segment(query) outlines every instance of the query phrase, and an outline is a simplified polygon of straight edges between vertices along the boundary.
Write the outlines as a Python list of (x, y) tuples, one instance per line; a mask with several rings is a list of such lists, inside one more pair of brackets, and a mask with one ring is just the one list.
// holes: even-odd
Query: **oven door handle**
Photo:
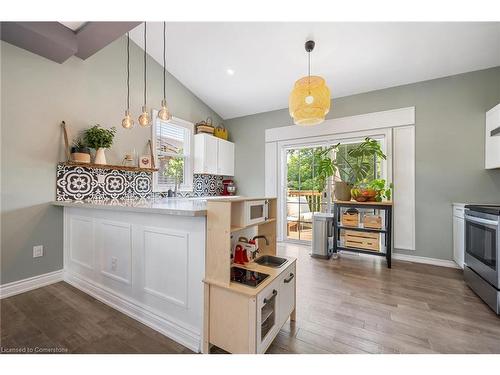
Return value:
[(498, 226), (498, 221), (479, 218), (473, 216), (465, 215), (465, 219), (468, 221), (475, 223), (481, 224), (494, 226)]

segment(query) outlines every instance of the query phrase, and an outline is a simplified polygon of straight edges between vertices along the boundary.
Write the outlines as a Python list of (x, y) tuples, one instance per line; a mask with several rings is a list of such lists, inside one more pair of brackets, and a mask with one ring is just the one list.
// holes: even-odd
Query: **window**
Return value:
[(169, 189), (174, 190), (191, 191), (193, 187), (192, 147), (193, 139), (193, 131), (194, 127), (192, 123), (180, 119), (174, 118), (167, 122), (160, 120), (157, 116), (157, 111), (154, 111), (152, 131), (153, 139), (153, 147), (156, 153), (155, 157), (156, 165), (159, 171), (153, 174), (153, 191), (158, 192), (167, 192)]

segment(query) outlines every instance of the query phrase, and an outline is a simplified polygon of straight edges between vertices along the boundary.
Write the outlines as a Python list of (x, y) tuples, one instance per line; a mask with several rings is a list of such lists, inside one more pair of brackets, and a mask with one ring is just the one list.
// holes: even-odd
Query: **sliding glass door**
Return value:
[[(312, 224), (314, 212), (329, 212), (334, 200), (334, 181), (342, 180), (346, 181), (350, 178), (349, 174), (350, 166), (356, 162), (355, 158), (349, 155), (349, 151), (363, 142), (364, 138), (347, 138), (336, 141), (332, 140), (323, 144), (287, 146), (283, 148), (283, 156), (281, 168), (284, 178), (283, 194), (281, 200), (283, 207), (281, 220), (283, 233), (283, 240), (293, 242), (298, 241), (308, 243), (312, 242)], [(319, 176), (318, 169), (320, 154), (323, 150), (340, 142), (336, 150), (329, 155), (333, 160), (336, 156), (334, 152), (339, 153), (339, 168), (335, 175), (325, 181)], [(385, 161), (375, 158), (366, 178), (371, 180), (375, 178), (385, 178)], [(373, 137), (380, 142), (385, 151), (384, 137)]]
[(318, 174), (316, 162), (318, 155), (322, 150), (321, 146), (292, 148), (286, 150), (286, 239), (294, 241), (306, 241), (308, 242), (312, 240), (312, 218), (314, 213), (325, 210), (326, 201), (324, 196), (325, 186), (322, 186)]

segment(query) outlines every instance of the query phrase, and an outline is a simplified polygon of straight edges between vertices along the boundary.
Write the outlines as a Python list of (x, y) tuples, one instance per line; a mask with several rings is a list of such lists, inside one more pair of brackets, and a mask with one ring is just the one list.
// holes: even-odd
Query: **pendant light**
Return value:
[(130, 104), (130, 41), (129, 34), (127, 31), (127, 109), (125, 112), (125, 116), (122, 121), (122, 127), (128, 129), (132, 128), (134, 125), (134, 121), (130, 115), (130, 110), (129, 112)]
[(140, 126), (145, 127), (150, 126), (151, 122), (151, 117), (147, 109), (146, 102), (147, 104), (147, 43), (147, 29), (146, 22), (144, 22), (144, 104), (142, 107), (142, 112), (138, 120)]
[(169, 121), (172, 117), (172, 116), (168, 108), (166, 100), (166, 22), (163, 22), (163, 99), (161, 103), (161, 108), (158, 114), (158, 116), (161, 120), (165, 121)]
[(301, 125), (306, 126), (319, 124), (324, 121), (326, 115), (329, 111), (330, 107), (330, 91), (322, 77), (316, 76), (311, 76), (311, 66), (310, 53), (314, 48), (315, 42), (311, 40), (305, 43), (305, 49), (308, 54), (308, 76), (302, 78), (296, 81), (289, 98), (289, 112), (296, 125)]

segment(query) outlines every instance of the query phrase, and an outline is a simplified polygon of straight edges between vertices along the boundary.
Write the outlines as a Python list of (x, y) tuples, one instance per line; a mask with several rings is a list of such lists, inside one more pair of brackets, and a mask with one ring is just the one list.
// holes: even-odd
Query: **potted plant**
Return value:
[(364, 182), (352, 189), (351, 193), (353, 198), (357, 201), (363, 202), (366, 201), (370, 202), (375, 201), (379, 202), (385, 199), (390, 200), (392, 196), (393, 183), (386, 185), (386, 181), (383, 179), (375, 179), (368, 182)]
[(76, 162), (83, 163), (90, 163), (90, 158), (91, 160), (90, 153), (91, 155), (90, 149), (85, 143), (83, 139), (79, 137), (74, 140), (71, 148), (71, 152), (72, 160)]
[(116, 131), (115, 126), (109, 129), (103, 128), (98, 124), (86, 130), (84, 134), (84, 140), (85, 144), (92, 148), (96, 150), (95, 160), (94, 161), (95, 164), (106, 164), (105, 149), (111, 147)]
[[(339, 151), (340, 143), (332, 146), (322, 151), (317, 161), (318, 169), (318, 174), (323, 178), (332, 176), (339, 172), (340, 180), (335, 181), (335, 196), (338, 200), (347, 201), (351, 200), (352, 189), (355, 188), (356, 196), (361, 199), (367, 195), (366, 200), (373, 196), (375, 199), (376, 193), (370, 188), (366, 188), (360, 185), (366, 180), (372, 167), (374, 158), (378, 157), (385, 160), (386, 156), (383, 152), (379, 143), (375, 140), (367, 137), (363, 142), (348, 151), (346, 157)], [(331, 157), (333, 151), (335, 158)]]
[[(347, 172), (341, 165), (341, 161), (338, 152), (339, 143), (326, 149), (319, 153), (315, 163), (318, 167), (318, 178), (320, 182), (320, 185), (324, 185), (329, 177), (336, 175), (339, 171), (340, 180), (333, 181), (335, 185), (334, 192), (335, 196), (338, 200), (345, 201), (351, 200), (351, 191), (352, 185), (349, 179), (349, 176)], [(335, 152), (335, 159), (331, 159), (332, 152)]]

